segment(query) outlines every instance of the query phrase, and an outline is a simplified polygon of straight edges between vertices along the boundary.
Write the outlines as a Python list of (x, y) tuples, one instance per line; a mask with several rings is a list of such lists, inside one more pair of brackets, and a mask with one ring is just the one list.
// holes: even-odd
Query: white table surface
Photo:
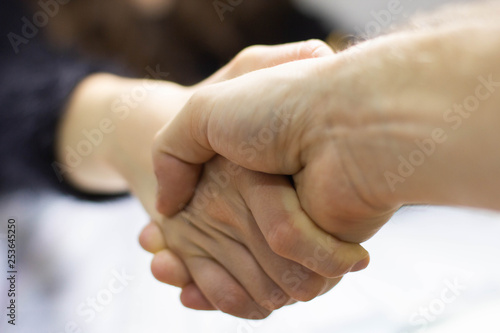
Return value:
[[(266, 320), (255, 322), (238, 319), (216, 312), (197, 312), (183, 308), (178, 299), (178, 289), (156, 282), (149, 271), (150, 256), (138, 246), (137, 235), (148, 219), (138, 203), (132, 199), (106, 204), (87, 204), (64, 198), (44, 199), (30, 211), (25, 208), (28, 199), (19, 199), (4, 204), (1, 210), (2, 233), (8, 216), (16, 216), (18, 225), (18, 252), (21, 256), (18, 278), (18, 324), (15, 329), (6, 326), (5, 315), (0, 321), (0, 332), (65, 332), (65, 326), (74, 321), (83, 332), (319, 332), (393, 333), (418, 332), (422, 326), (411, 322), (412, 316), (417, 316), (421, 308), (435, 307), (441, 312), (428, 322), (427, 332), (500, 332), (500, 261), (500, 247), (498, 239), (500, 232), (500, 216), (494, 213), (447, 208), (415, 207), (402, 209), (379, 234), (365, 244), (372, 256), (371, 266), (365, 271), (349, 275), (331, 292), (308, 303), (297, 304), (277, 311)], [(77, 313), (78, 308), (90, 298), (97, 297), (113, 278), (113, 271), (119, 272), (123, 270), (133, 278), (121, 292), (113, 296), (111, 301), (91, 319), (89, 313)], [(438, 299), (451, 282), (461, 285), (454, 300), (440, 309)], [(6, 300), (6, 284), (0, 284), (0, 301)], [(6, 267), (5, 255), (0, 255), (0, 267)], [(446, 293), (447, 299), (454, 295), (450, 292)]]

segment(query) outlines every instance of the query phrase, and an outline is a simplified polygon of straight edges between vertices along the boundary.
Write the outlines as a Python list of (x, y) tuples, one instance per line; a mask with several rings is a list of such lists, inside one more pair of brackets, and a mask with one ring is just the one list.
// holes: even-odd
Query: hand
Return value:
[[(332, 104), (326, 100), (331, 89), (321, 78), (321, 70), (326, 70), (325, 65), (337, 61), (335, 56), (319, 60), (304, 60), (248, 74), (237, 79), (212, 86), (195, 93), (183, 110), (168, 128), (157, 137), (154, 161), (159, 184), (158, 210), (167, 215), (174, 213), (190, 199), (198, 179), (199, 163), (203, 163), (217, 153), (244, 167), (268, 173), (292, 175), (297, 189), (302, 207), (317, 225), (344, 241), (357, 243), (365, 240), (389, 219), (396, 207), (378, 207), (365, 200), (364, 192), (359, 192), (358, 186), (359, 182), (352, 179), (353, 165), (346, 165), (349, 156), (345, 146), (338, 146), (333, 136), (342, 134), (328, 128), (333, 124), (338, 124), (339, 131), (348, 120), (337, 119), (346, 115), (343, 109), (332, 115), (324, 112)], [(259, 224), (264, 236), (274, 252), (293, 261), (306, 264), (305, 260), (317, 244), (317, 240), (308, 238), (310, 225), (295, 225), (286, 220), (275, 219)], [(335, 264), (324, 262), (310, 269), (324, 276), (336, 276)], [(169, 174), (163, 170), (175, 170)], [(328, 69), (328, 73), (336, 72)]]
[[(210, 159), (217, 153), (246, 168), (268, 173), (292, 175), (303, 208), (317, 225), (344, 241), (359, 243), (370, 238), (402, 204), (391, 199), (383, 173), (378, 167), (385, 164), (381, 161), (390, 152), (400, 148), (387, 139), (385, 122), (391, 121), (389, 112), (385, 117), (373, 112), (373, 107), (368, 104), (376, 99), (377, 85), (368, 83), (359, 84), (368, 77), (376, 77), (388, 68), (376, 69), (378, 63), (370, 58), (380, 60), (389, 42), (369, 45), (347, 53), (320, 59), (298, 61), (251, 73), (230, 81), (204, 88), (195, 93), (173, 122), (157, 136), (154, 157), (155, 169), (159, 184), (157, 209), (168, 216), (174, 214), (191, 198), (197, 181), (201, 163)], [(285, 221), (270, 221), (260, 226), (265, 238), (277, 254), (300, 263), (305, 258), (290, 245), (307, 236), (306, 227), (293, 225)], [(323, 267), (315, 267), (315, 272), (329, 276), (329, 272)], [(366, 88), (367, 92), (363, 94), (359, 87)], [(367, 68), (363, 72), (358, 68)]]
[[(70, 100), (59, 129), (57, 144), (59, 175), (81, 190), (96, 193), (115, 193), (139, 186), (144, 183), (137, 179), (152, 167), (148, 150), (143, 148), (152, 144), (154, 135), (178, 113), (194, 92), (206, 86), (225, 81), (252, 71), (295, 60), (333, 55), (331, 49), (325, 44), (319, 41), (310, 41), (274, 46), (255, 46), (247, 48), (235, 57), (231, 62), (205, 81), (189, 88), (163, 81), (127, 79), (105, 74), (95, 74), (82, 81), (75, 90)], [(148, 195), (146, 207), (149, 213), (156, 214)], [(89, 139), (93, 135), (95, 140)]]
[[(261, 171), (292, 174), (304, 208), (320, 226), (343, 239), (361, 241), (372, 236), (396, 208), (405, 203), (454, 204), (499, 209), (497, 197), (499, 185), (497, 174), (500, 162), (496, 153), (499, 95), (494, 93), (500, 85), (497, 62), (498, 46), (490, 38), (498, 29), (498, 20), (485, 23), (482, 15), (480, 22), (471, 21), (463, 30), (460, 23), (451, 30), (447, 24), (441, 31), (404, 33), (379, 39), (350, 50), (334, 59), (296, 63), (259, 72), (201, 91), (193, 96), (181, 114), (158, 139), (155, 163), (161, 185), (158, 206), (162, 211), (173, 214), (192, 194), (192, 187), (178, 188), (185, 182), (196, 183), (198, 168), (195, 164), (209, 160), (216, 152), (240, 164)], [(295, 234), (295, 228), (284, 225), (283, 244), (289, 244), (287, 234)], [(471, 111), (458, 103), (465, 103), (475, 99), (482, 101)], [(171, 166), (176, 168), (176, 180), (161, 171)], [(293, 117), (282, 117), (288, 110), (293, 110)], [(167, 189), (175, 192), (177, 197), (169, 195)], [(466, 45), (462, 42), (464, 38), (470, 42)]]
[[(156, 140), (155, 163), (159, 184), (158, 209), (166, 215), (175, 213), (190, 197), (199, 171), (198, 166), (217, 153), (244, 167), (263, 172), (292, 175), (304, 210), (322, 228), (344, 241), (361, 242), (372, 236), (401, 205), (415, 203), (472, 205), (476, 207), (495, 207), (492, 177), (489, 168), (477, 173), (477, 165), (465, 175), (452, 166), (467, 164), (468, 156), (475, 160), (497, 155), (484, 153), (492, 150), (492, 141), (480, 140), (495, 132), (491, 120), (499, 113), (491, 111), (495, 100), (492, 92), (498, 85), (494, 57), (496, 50), (483, 40), (484, 30), (471, 23), (461, 29), (450, 30), (446, 24), (440, 31), (414, 31), (398, 33), (359, 45), (333, 57), (295, 62), (260, 71), (198, 91), (190, 100), (172, 123)], [(271, 223), (262, 231), (269, 242), (275, 241), (276, 230), (282, 230), (277, 253), (298, 262), (302, 259), (285, 247), (294, 240), (287, 235), (301, 234), (296, 227), (282, 223)], [(453, 106), (479, 91), (490, 98), (479, 106), (490, 116), (475, 118), (453, 110)], [(468, 54), (453, 66), (448, 65), (454, 54)], [(457, 38), (464, 35), (475, 45), (464, 46)], [(466, 49), (474, 49), (488, 61), (480, 60)], [(175, 179), (161, 170), (175, 168)], [(416, 156), (422, 159), (413, 164), (408, 160)], [(498, 165), (496, 160), (481, 165)]]
[[(307, 301), (330, 289), (340, 281), (340, 277), (350, 271), (358, 262), (366, 260), (367, 254), (359, 245), (340, 242), (317, 228), (302, 210), (295, 191), (287, 177), (270, 175), (249, 171), (221, 158), (216, 158), (206, 164), (198, 187), (191, 203), (178, 215), (163, 222), (161, 227), (168, 247), (182, 259), (196, 284), (208, 301), (221, 311), (240, 317), (257, 319), (266, 317), (270, 312), (294, 300)], [(294, 262), (276, 255), (269, 246), (258, 227), (273, 220), (286, 221), (299, 226), (306, 225), (308, 234), (303, 239), (315, 241), (316, 247), (312, 253), (300, 253), (308, 258), (311, 265), (331, 266), (330, 271), (335, 273), (336, 278), (327, 279)], [(184, 290), (181, 298), (186, 307), (191, 305), (191, 289)], [(160, 279), (164, 269), (153, 265), (153, 273), (158, 268)], [(298, 243), (290, 248), (301, 248), (302, 244)]]
[[(150, 146), (154, 135), (162, 124), (168, 123), (195, 90), (205, 85), (226, 80), (253, 70), (304, 58), (331, 55), (331, 51), (325, 44), (318, 41), (311, 41), (272, 47), (252, 47), (242, 52), (229, 64), (202, 84), (188, 88), (165, 82), (124, 79), (108, 75), (95, 75), (83, 81), (75, 91), (61, 126), (58, 143), (58, 152), (64, 169), (63, 176), (77, 187), (87, 191), (109, 193), (129, 189), (137, 195), (150, 215), (158, 222), (161, 218), (154, 208), (154, 191), (156, 184), (152, 171), (151, 160), (146, 147)], [(191, 290), (191, 295), (198, 294), (197, 300), (191, 300), (190, 305), (202, 309), (212, 307), (194, 285), (181, 260), (167, 250), (163, 250), (163, 259), (167, 258), (166, 267), (175, 273), (169, 283)], [(111, 125), (99, 144), (95, 146), (89, 156), (83, 156), (77, 165), (70, 165), (68, 150), (75, 149), (88, 138), (84, 134), (99, 129), (103, 120), (111, 121)], [(151, 251), (156, 251), (155, 238), (146, 229), (141, 238), (141, 244)], [(140, 100), (129, 100), (135, 88), (148, 87), (146, 96)]]

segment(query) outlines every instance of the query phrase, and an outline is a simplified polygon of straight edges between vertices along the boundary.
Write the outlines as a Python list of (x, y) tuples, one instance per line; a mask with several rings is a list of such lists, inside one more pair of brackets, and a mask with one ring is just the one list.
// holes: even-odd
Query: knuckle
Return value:
[(315, 38), (311, 39), (310, 39), (303, 42), (304, 44), (305, 45), (314, 48), (326, 46), (328, 46), (325, 42), (319, 39), (313, 39)]
[(363, 258), (363, 253), (366, 252), (360, 245), (356, 244), (350, 244), (342, 243), (338, 249), (332, 253), (331, 259), (325, 262), (325, 273), (324, 275), (330, 278), (335, 278), (343, 276), (350, 272), (351, 268)]
[(241, 52), (238, 54), (237, 58), (241, 58), (238, 60), (250, 60), (259, 58), (266, 50), (266, 46), (260, 45), (254, 45), (246, 48)]
[(221, 311), (225, 313), (237, 315), (244, 315), (248, 307), (248, 303), (252, 301), (246, 294), (243, 290), (236, 288), (231, 288), (231, 289), (219, 294), (214, 301), (214, 305)]
[(327, 258), (318, 258), (318, 260), (312, 260), (307, 264), (308, 268), (328, 278), (334, 278), (342, 276), (348, 273), (353, 264), (348, 256), (342, 255), (346, 253), (342, 251), (337, 252), (337, 251)]
[(255, 67), (259, 67), (258, 64), (260, 64), (262, 56), (266, 53), (266, 47), (261, 45), (254, 45), (246, 48), (234, 57), (229, 66), (231, 75), (229, 76), (238, 76), (243, 74)]
[(212, 95), (212, 90), (210, 86), (203, 86), (192, 93), (187, 102), (184, 108), (184, 112), (188, 111), (189, 112), (202, 112), (206, 109), (204, 106), (209, 100)]
[(321, 292), (320, 295), (322, 295), (326, 293), (332, 289), (341, 281), (343, 277), (340, 277), (336, 278), (327, 278), (326, 280), (326, 284), (324, 288)]
[(261, 307), (269, 311), (273, 311), (278, 309), (284, 306), (290, 302), (291, 298), (290, 296), (285, 293), (282, 289), (278, 288), (277, 288), (272, 291), (272, 292), (268, 294), (266, 298), (261, 299), (257, 301), (257, 304)]
[(271, 229), (268, 234), (268, 243), (272, 251), (277, 254), (281, 256), (288, 257), (294, 253), (294, 249), (297, 243), (301, 236), (299, 231), (293, 224), (290, 217), (278, 218), (275, 222), (272, 222), (273, 225)]
[(348, 273), (350, 269), (353, 265), (350, 263), (345, 259), (338, 256), (337, 256), (334, 260), (328, 263), (326, 268), (326, 273), (327, 277), (332, 278), (340, 277)]
[(302, 283), (295, 285), (293, 289), (290, 292), (290, 296), (294, 299), (302, 302), (306, 302), (311, 300), (315, 298), (320, 295), (325, 288), (327, 282), (326, 278), (320, 276), (315, 274), (311, 274), (308, 278), (302, 281)]
[(300, 54), (301, 58), (307, 58), (314, 57), (312, 58), (318, 57), (322, 55), (326, 52), (330, 52), (330, 47), (324, 42), (320, 40), (316, 39), (312, 39), (306, 41), (302, 43), (300, 50)]
[(155, 160), (159, 157), (158, 155), (162, 153), (162, 146), (164, 133), (164, 129), (162, 129), (156, 133), (155, 134), (153, 140), (152, 149), (153, 159)]
[(249, 313), (242, 316), (240, 317), (253, 320), (259, 320), (267, 318), (272, 312), (273, 311), (269, 311), (261, 309), (260, 310), (256, 310), (252, 311)]
[(186, 125), (186, 129), (197, 142), (204, 142), (208, 132), (208, 125), (210, 116), (213, 110), (214, 100), (213, 101), (214, 96), (218, 96), (216, 90), (211, 86), (207, 86), (199, 89), (193, 93), (184, 107), (182, 113), (185, 113), (190, 120)]
[(166, 151), (167, 151), (166, 147), (168, 144), (168, 131), (166, 131), (164, 127), (156, 133), (155, 133), (151, 147), (151, 152), (153, 163), (153, 167), (155, 172), (162, 171), (166, 162), (168, 162), (168, 159), (166, 159)]

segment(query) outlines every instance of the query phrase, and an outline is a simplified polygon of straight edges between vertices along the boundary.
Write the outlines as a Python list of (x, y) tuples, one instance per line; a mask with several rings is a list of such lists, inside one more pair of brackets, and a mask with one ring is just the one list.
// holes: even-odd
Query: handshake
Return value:
[[(255, 47), (245, 50), (211, 79), (196, 90), (176, 117), (156, 135), (153, 152), (154, 168), (158, 184), (156, 208), (163, 216), (145, 229), (141, 237), (142, 247), (156, 254), (152, 264), (152, 272), (159, 280), (182, 288), (181, 300), (185, 306), (196, 309), (217, 309), (236, 316), (255, 319), (265, 318), (274, 310), (297, 301), (308, 301), (334, 287), (346, 273), (363, 270), (369, 263), (369, 255), (359, 244), (378, 230), (398, 207), (378, 208), (359, 173), (345, 137), (348, 124), (335, 119), (342, 116), (329, 113), (329, 88), (317, 75), (336, 62), (336, 55), (324, 44), (318, 41), (308, 42), (272, 47)], [(230, 80), (220, 78), (236, 77)]]
[[(274, 310), (297, 301), (307, 301), (330, 290), (348, 273), (364, 269), (369, 263), (368, 253), (359, 245), (374, 235), (403, 204), (457, 205), (500, 210), (498, 200), (500, 160), (497, 151), (500, 97), (495, 93), (499, 86), (496, 42), (484, 42), (498, 30), (498, 18), (493, 14), (487, 24), (475, 24), (477, 17), (471, 14), (469, 20), (457, 20), (453, 29), (446, 25), (394, 33), (336, 53), (319, 40), (276, 46), (255, 46), (245, 50), (213, 76), (195, 86), (185, 87), (163, 81), (125, 79), (99, 73), (84, 80), (74, 93), (60, 131), (59, 156), (63, 156), (65, 147), (78, 145), (78, 134), (104, 119), (116, 117), (113, 107), (121, 103), (129, 108), (101, 145), (67, 177), (81, 189), (106, 193), (130, 190), (140, 199), (152, 220), (139, 237), (142, 247), (153, 253), (152, 272), (158, 280), (182, 288), (181, 300), (186, 307), (203, 310), (217, 309), (235, 316), (257, 319), (266, 317)], [(472, 114), (452, 106), (482, 95)], [(494, 13), (488, 4), (476, 7), (486, 13)], [(432, 151), (420, 149), (431, 143)]]

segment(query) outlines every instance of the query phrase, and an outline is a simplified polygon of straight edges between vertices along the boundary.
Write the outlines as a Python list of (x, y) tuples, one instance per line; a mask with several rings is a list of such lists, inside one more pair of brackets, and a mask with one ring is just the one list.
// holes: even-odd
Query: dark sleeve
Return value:
[[(60, 170), (55, 162), (55, 133), (67, 100), (80, 81), (90, 74), (98, 72), (117, 72), (115, 67), (83, 61), (72, 55), (53, 51), (44, 43), (40, 36), (44, 26), (39, 28), (33, 24), (33, 15), (27, 14), (19, 4), (20, 0), (3, 0), (0, 10), (0, 29), (1, 33), (0, 52), (0, 194), (20, 189), (38, 190), (43, 189), (53, 189), (90, 199), (100, 199), (100, 197), (78, 192), (65, 182), (61, 181)], [(26, 22), (34, 25), (30, 28)]]

